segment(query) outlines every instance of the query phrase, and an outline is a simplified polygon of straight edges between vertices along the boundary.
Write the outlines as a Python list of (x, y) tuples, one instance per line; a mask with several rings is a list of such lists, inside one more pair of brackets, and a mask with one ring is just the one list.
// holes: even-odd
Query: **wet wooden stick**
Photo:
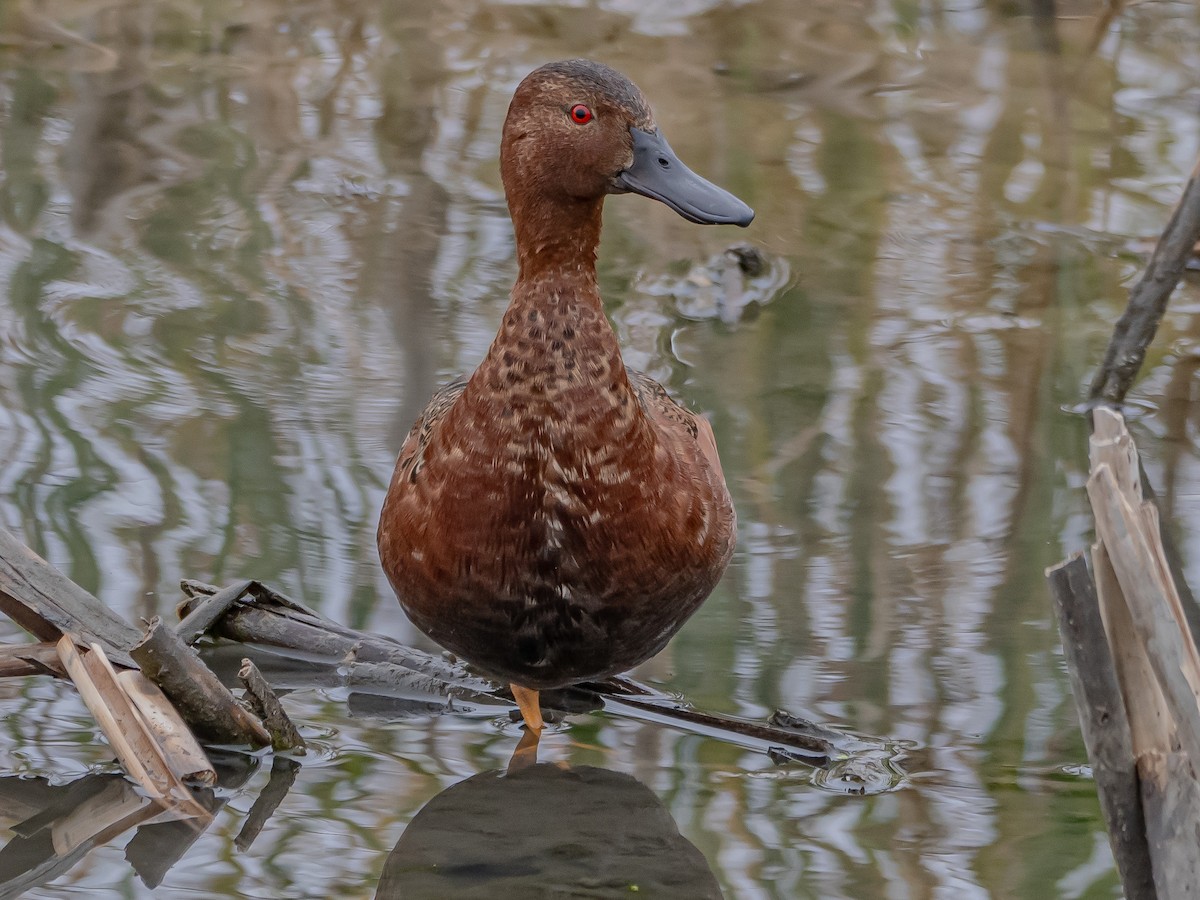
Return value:
[[(348, 671), (339, 681), (357, 691), (393, 697), (411, 693), (429, 693), (432, 697), (460, 699), (466, 704), (492, 704), (498, 700), (499, 686), (473, 675), (460, 666), (400, 644), (389, 638), (325, 622), (290, 603), (280, 606), (272, 599), (262, 603), (255, 589), (250, 600), (236, 603), (213, 627), (213, 633), (230, 640), (302, 651), (307, 659), (320, 654)], [(806, 723), (786, 726), (738, 720), (693, 709), (659, 697), (654, 692), (623, 677), (579, 687), (603, 698), (605, 704), (615, 715), (677, 727), (740, 746), (765, 751), (772, 747), (786, 750), (791, 758), (824, 767), (858, 742), (849, 736)], [(187, 582), (184, 589), (193, 599), (181, 607), (184, 612), (215, 588), (196, 582)], [(310, 670), (314, 680), (328, 681), (316, 665)]]
[(1200, 239), (1200, 163), (1188, 180), (1181, 198), (1155, 248), (1143, 276), (1131, 291), (1126, 309), (1116, 324), (1103, 360), (1090, 386), (1089, 399), (1114, 405), (1121, 404), (1138, 373), (1166, 309), (1168, 301)]
[(0, 645), (0, 677), (21, 677), (31, 675), (51, 675), (57, 677), (68, 677), (57, 652), (56, 644), (52, 642), (41, 643), (14, 645)]
[(277, 751), (292, 751), (302, 756), (306, 751), (306, 743), (284, 709), (276, 694), (251, 660), (244, 658), (238, 676), (246, 691), (246, 697), (251, 706), (262, 720), (271, 737), (272, 748)]
[(0, 611), (42, 641), (57, 641), (64, 634), (72, 634), (83, 644), (95, 641), (102, 645), (110, 659), (120, 664), (133, 667), (126, 650), (140, 637), (139, 631), (89, 593), (40, 557), (8, 531), (0, 527)]
[(826, 738), (753, 722), (741, 721), (700, 711), (675, 703), (648, 701), (637, 697), (604, 695), (605, 709), (626, 718), (671, 726), (764, 753), (774, 749), (790, 760), (821, 768), (828, 766), (839, 754), (838, 748)]
[[(490, 694), (496, 688), (493, 684), (468, 672), (463, 666), (399, 643), (383, 635), (357, 631), (274, 601), (275, 594), (264, 588), (265, 601), (254, 593), (252, 602), (243, 601), (234, 604), (212, 628), (214, 634), (234, 641), (282, 647), (339, 661), (351, 654), (356, 662), (386, 662), (423, 674), (443, 683), (444, 692), (452, 689)], [(188, 589), (198, 591), (194, 598), (181, 605), (181, 612), (189, 612), (203, 593), (203, 586), (188, 581)]]
[(130, 654), (148, 677), (157, 684), (172, 701), (201, 740), (219, 744), (247, 744), (260, 747), (271, 744), (271, 737), (259, 720), (241, 706), (230, 692), (199, 658), (193, 649), (184, 644), (174, 630), (155, 617), (151, 622), (144, 637), (130, 650)]
[(191, 644), (208, 631), (221, 616), (257, 582), (249, 580), (242, 580), (216, 592), (197, 604), (190, 605), (190, 610), (175, 627), (176, 633), (180, 636), (184, 643)]
[(1045, 571), (1053, 596), (1074, 699), (1116, 862), (1128, 900), (1152, 900), (1156, 897), (1129, 724), (1099, 608), (1096, 589), (1083, 554), (1077, 553), (1069, 559)]

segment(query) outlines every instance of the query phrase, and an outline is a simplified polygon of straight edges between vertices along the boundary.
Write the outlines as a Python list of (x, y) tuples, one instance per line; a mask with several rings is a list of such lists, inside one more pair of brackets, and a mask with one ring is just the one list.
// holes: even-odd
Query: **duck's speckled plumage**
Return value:
[[(378, 534), (382, 564), (407, 614), (431, 638), (472, 663), (525, 688), (546, 689), (624, 671), (658, 652), (711, 591), (727, 565), (734, 546), (735, 517), (709, 424), (676, 404), (655, 381), (625, 368), (615, 335), (603, 311), (594, 265), (604, 195), (623, 191), (613, 178), (633, 160), (629, 128), (653, 129), (649, 108), (637, 87), (610, 68), (583, 60), (548, 65), (528, 76), (516, 92), (505, 126), (500, 163), (516, 235), (520, 273), (498, 333), (482, 363), (467, 381), (451, 384), (436, 394), (404, 442), (384, 505)], [(587, 133), (564, 115), (577, 103), (589, 104), (598, 127)]]

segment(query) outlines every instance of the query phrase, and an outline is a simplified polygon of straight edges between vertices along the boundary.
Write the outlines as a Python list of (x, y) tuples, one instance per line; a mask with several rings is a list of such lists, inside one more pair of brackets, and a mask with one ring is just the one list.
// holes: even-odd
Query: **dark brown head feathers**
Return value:
[(602, 63), (585, 59), (574, 59), (549, 63), (530, 73), (523, 81), (514, 98), (522, 98), (522, 91), (532, 89), (560, 95), (578, 94), (578, 102), (590, 102), (609, 110), (623, 112), (630, 123), (642, 128), (654, 128), (654, 122), (650, 107), (640, 89), (621, 73)]

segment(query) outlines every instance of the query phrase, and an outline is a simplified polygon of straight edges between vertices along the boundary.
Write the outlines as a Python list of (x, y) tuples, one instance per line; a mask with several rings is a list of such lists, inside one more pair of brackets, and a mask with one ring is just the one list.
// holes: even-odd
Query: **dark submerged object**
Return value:
[(413, 427), (400, 452), (382, 512), (378, 535), (382, 564), (407, 615), (432, 639), (470, 662), (511, 682), (528, 726), (541, 729), (536, 692), (625, 671), (658, 653), (713, 589), (733, 552), (736, 520), (709, 424), (673, 402), (659, 383), (625, 368), (614, 332), (604, 314), (594, 269), (605, 195), (633, 191), (660, 200), (694, 223), (749, 225), (754, 212), (741, 201), (687, 169), (659, 133), (643, 95), (626, 77), (598, 62), (575, 60), (544, 65), (522, 80), (509, 107), (501, 145), (501, 171), (516, 238), (519, 274), (498, 334), (474, 375), (438, 391)]
[(661, 801), (650, 789), (629, 775), (592, 767), (561, 768), (553, 764), (538, 764), (507, 775), (489, 771), (464, 780), (433, 798), (411, 821), (385, 863), (375, 900), (467, 898), (616, 897), (639, 896), (685, 900), (719, 900), (723, 894), (702, 853), (679, 833), (678, 827)]

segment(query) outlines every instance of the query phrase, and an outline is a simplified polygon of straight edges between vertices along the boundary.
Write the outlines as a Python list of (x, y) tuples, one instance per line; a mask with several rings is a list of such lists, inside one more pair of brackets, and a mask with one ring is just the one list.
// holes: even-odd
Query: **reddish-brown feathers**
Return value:
[[(736, 521), (709, 425), (674, 403), (656, 382), (625, 369), (615, 335), (604, 314), (594, 268), (603, 200), (615, 176), (630, 160), (629, 126), (653, 124), (638, 89), (612, 69), (577, 60), (546, 67), (528, 76), (516, 93), (505, 124), (502, 172), (517, 239), (520, 273), (497, 336), (474, 375), (437, 393), (404, 442), (384, 505), (378, 535), (382, 564), (408, 616), (431, 638), (476, 666), (521, 686), (543, 690), (626, 670), (658, 652), (711, 591), (730, 560)], [(570, 121), (572, 107), (581, 102), (596, 114), (585, 126)]]

